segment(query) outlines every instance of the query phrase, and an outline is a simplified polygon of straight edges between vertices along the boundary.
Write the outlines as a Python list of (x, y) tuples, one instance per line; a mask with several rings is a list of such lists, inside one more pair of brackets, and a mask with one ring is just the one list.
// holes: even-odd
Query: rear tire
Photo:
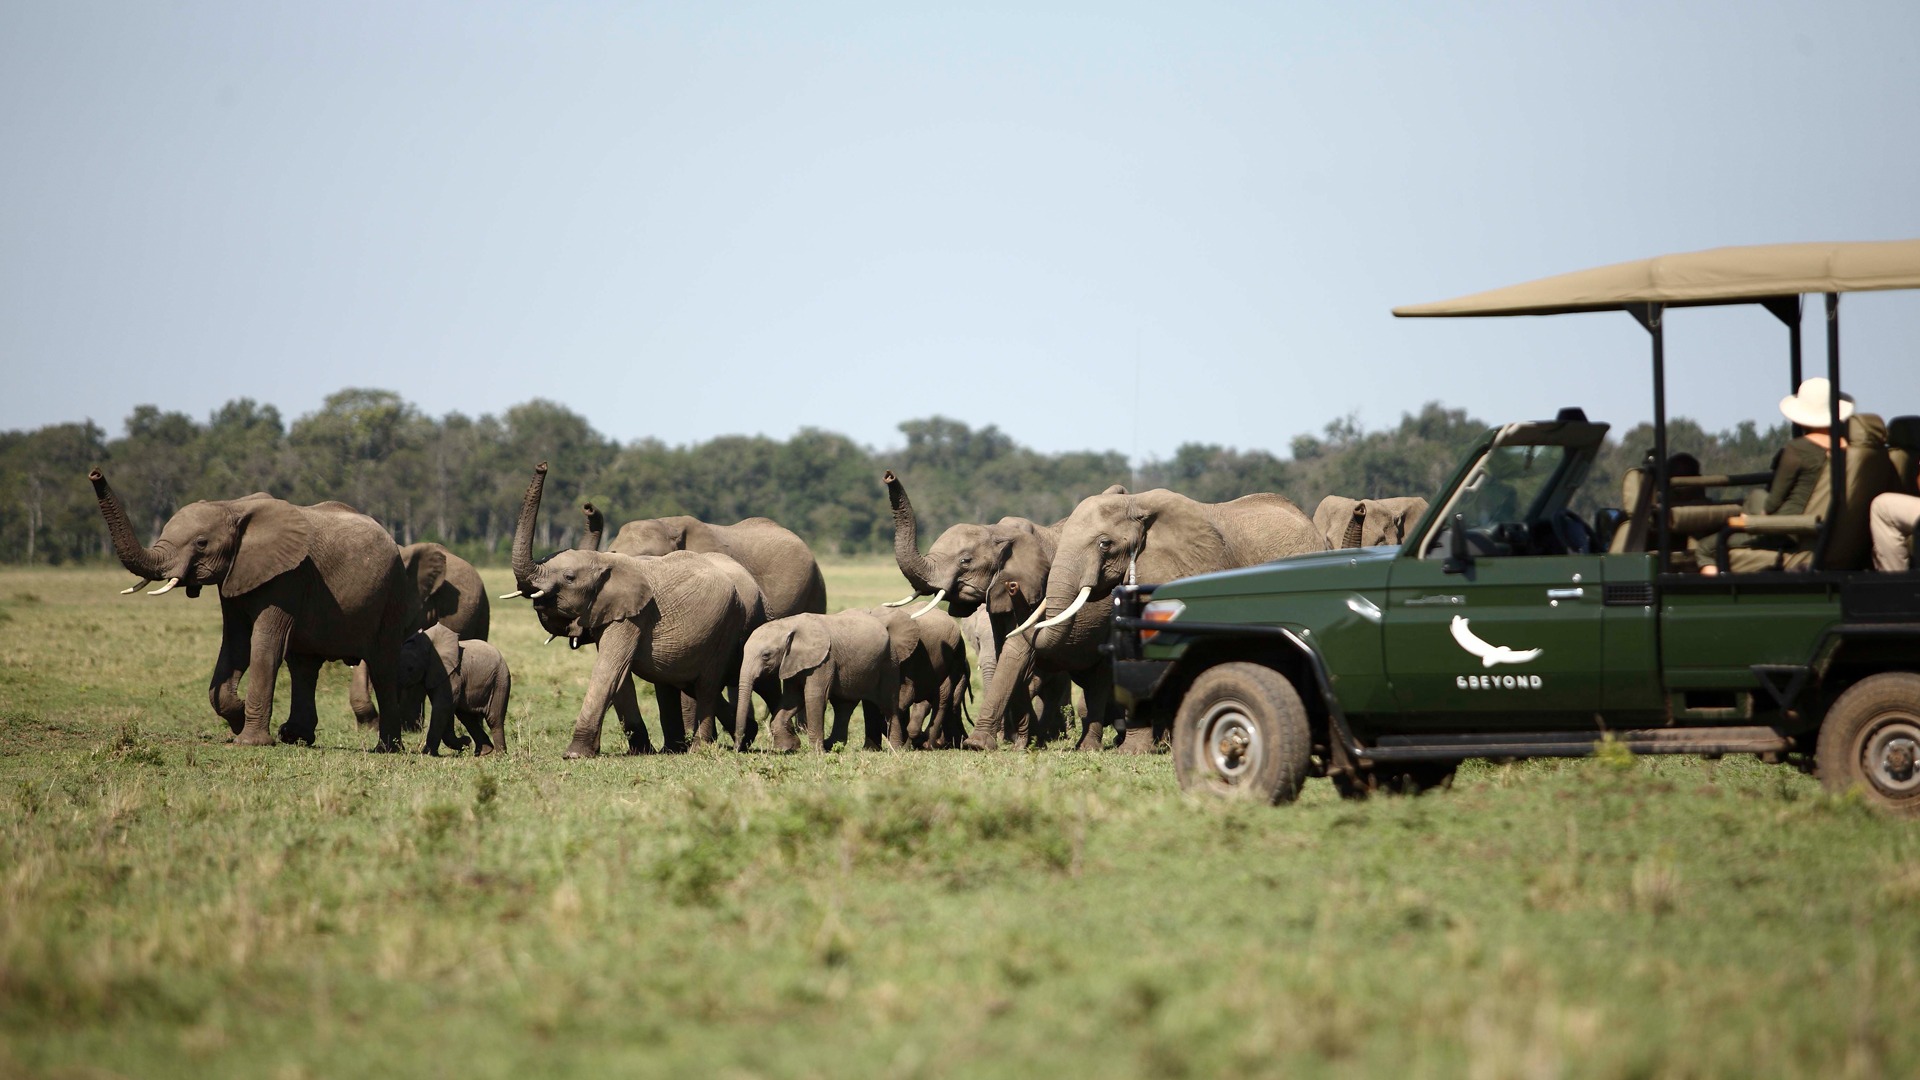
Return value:
[(1903, 816), (1920, 815), (1920, 673), (1886, 672), (1865, 678), (1842, 693), (1825, 715), (1817, 744), (1816, 763), (1821, 783), (1829, 792), (1841, 793), (1858, 787), (1873, 804)]
[(1183, 790), (1218, 798), (1278, 804), (1296, 800), (1309, 770), (1311, 743), (1305, 708), (1294, 686), (1275, 670), (1245, 661), (1218, 665), (1202, 673), (1183, 696), (1175, 718), (1172, 745), (1176, 775)]

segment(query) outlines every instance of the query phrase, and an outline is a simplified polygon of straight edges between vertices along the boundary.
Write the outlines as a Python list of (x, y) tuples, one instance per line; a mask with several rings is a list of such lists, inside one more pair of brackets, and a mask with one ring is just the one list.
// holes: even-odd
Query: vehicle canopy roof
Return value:
[(1862, 242), (1812, 242), (1730, 247), (1661, 256), (1568, 273), (1442, 301), (1394, 308), (1393, 315), (1404, 317), (1543, 315), (1593, 311), (1628, 311), (1651, 303), (1672, 307), (1771, 302), (1809, 293), (1833, 293), (1920, 288), (1920, 239)]

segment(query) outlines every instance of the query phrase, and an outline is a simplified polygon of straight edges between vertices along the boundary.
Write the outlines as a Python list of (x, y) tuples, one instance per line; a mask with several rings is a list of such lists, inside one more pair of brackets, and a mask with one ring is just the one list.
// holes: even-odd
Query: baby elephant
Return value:
[(476, 756), (505, 751), (505, 721), (511, 690), (511, 674), (502, 654), (486, 640), (460, 640), (456, 632), (441, 623), (404, 641), (398, 675), (402, 717), (419, 717), (424, 700), (433, 703), (423, 752), (435, 756), (443, 743), (452, 750), (466, 750), (469, 740), (453, 732), (452, 721), (456, 715), (473, 735)]
[(830, 702), (835, 713), (834, 736), (843, 739), (853, 705), (861, 702), (866, 723), (868, 748), (878, 749), (880, 733), (886, 730), (897, 748), (905, 739), (898, 708), (901, 674), (893, 659), (886, 627), (868, 612), (850, 611), (832, 615), (799, 614), (768, 622), (750, 634), (743, 651), (736, 705), (735, 741), (743, 746), (752, 729), (752, 688), (764, 675), (777, 678), (780, 688), (778, 706), (772, 718), (773, 750), (782, 751), (797, 749), (791, 720), (803, 710), (809, 744), (816, 751), (826, 749), (825, 711)]

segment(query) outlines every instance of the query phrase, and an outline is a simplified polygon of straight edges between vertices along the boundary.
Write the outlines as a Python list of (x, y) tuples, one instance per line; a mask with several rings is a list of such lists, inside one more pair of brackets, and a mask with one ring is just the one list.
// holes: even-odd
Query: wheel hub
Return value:
[(1224, 704), (1215, 708), (1206, 718), (1202, 728), (1203, 736), (1202, 745), (1207, 764), (1216, 775), (1229, 783), (1236, 783), (1256, 769), (1263, 751), (1258, 729), (1237, 705)]
[(1886, 720), (1870, 730), (1865, 741), (1863, 756), (1866, 774), (1875, 786), (1892, 795), (1907, 795), (1920, 790), (1920, 721), (1910, 717), (1900, 716)]

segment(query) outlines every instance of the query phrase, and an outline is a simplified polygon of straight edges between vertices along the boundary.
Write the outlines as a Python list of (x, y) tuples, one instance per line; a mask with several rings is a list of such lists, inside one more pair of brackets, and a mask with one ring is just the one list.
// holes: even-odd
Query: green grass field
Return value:
[[(325, 673), (318, 748), (234, 749), (205, 701), (220, 615), (213, 599), (118, 597), (119, 571), (3, 572), (0, 586), (0, 1075), (90, 1076), (1194, 1076), (1910, 1076), (1920, 1072), (1920, 834), (1788, 770), (1742, 761), (1604, 759), (1465, 768), (1452, 792), (1346, 804), (1321, 780), (1292, 808), (1223, 807), (1182, 797), (1166, 756), (843, 752), (814, 758), (704, 751), (677, 757), (560, 760), (593, 655), (547, 646), (523, 603), (495, 602), (495, 637), (516, 673), (510, 754), (502, 760), (373, 756), (348, 714), (342, 668)], [(829, 565), (834, 607), (870, 604), (905, 592), (889, 561)]]

